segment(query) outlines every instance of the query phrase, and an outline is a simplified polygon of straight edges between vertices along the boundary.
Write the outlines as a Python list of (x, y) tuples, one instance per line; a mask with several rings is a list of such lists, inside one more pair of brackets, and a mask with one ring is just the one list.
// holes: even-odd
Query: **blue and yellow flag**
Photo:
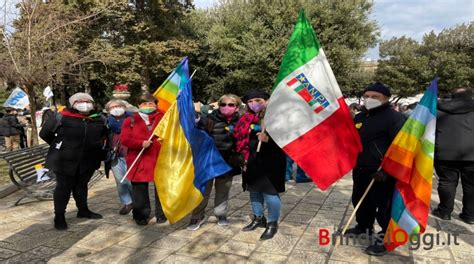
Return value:
[(191, 82), (188, 82), (184, 87), (180, 87), (180, 92), (175, 103), (171, 106), (155, 129), (154, 134), (159, 137), (161, 144), (161, 150), (155, 168), (155, 182), (163, 210), (168, 220), (172, 224), (183, 218), (199, 205), (203, 198), (207, 181), (213, 178), (221, 175), (231, 170), (231, 167), (227, 165), (217, 149), (212, 139), (207, 133), (195, 127), (195, 112), (192, 100), (191, 87)]

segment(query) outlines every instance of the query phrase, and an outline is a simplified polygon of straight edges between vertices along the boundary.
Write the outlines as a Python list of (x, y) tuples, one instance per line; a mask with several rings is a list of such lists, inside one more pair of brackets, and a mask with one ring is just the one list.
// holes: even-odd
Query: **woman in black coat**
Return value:
[[(243, 115), (236, 125), (234, 133), (237, 140), (237, 151), (243, 154), (245, 161), (244, 170), (242, 174), (243, 180), (243, 189), (250, 191), (250, 198), (254, 215), (251, 223), (242, 229), (244, 231), (250, 231), (254, 230), (258, 227), (266, 227), (266, 229), (260, 238), (262, 240), (269, 239), (276, 235), (281, 206), (280, 193), (285, 191), (286, 156), (282, 149), (262, 130), (262, 122), (264, 113), (269, 95), (263, 91), (257, 90), (251, 90), (244, 96), (244, 100), (247, 105), (248, 112)], [(263, 205), (265, 201), (268, 209), (268, 224), (263, 212)], [(258, 151), (259, 141), (261, 145)]]
[(54, 172), (56, 176), (57, 185), (54, 194), (54, 204), (55, 216), (54, 223), (56, 229), (61, 230), (67, 229), (67, 224), (65, 220), (65, 211), (72, 191), (78, 209), (77, 218), (101, 219), (102, 216), (89, 210), (87, 202), (88, 183), (94, 173), (100, 166), (101, 161), (105, 159), (105, 152), (103, 148), (108, 132), (105, 121), (105, 118), (98, 114), (93, 113), (94, 105), (94, 100), (89, 94), (83, 93), (76, 93), (68, 100), (73, 108), (62, 111), (58, 116), (49, 118), (45, 123), (40, 133), (40, 137), (50, 145), (45, 167)]

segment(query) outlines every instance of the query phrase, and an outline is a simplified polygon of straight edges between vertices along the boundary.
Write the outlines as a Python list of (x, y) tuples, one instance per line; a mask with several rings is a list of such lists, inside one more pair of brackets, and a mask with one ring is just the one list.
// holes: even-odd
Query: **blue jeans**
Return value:
[(127, 205), (132, 203), (132, 186), (129, 180), (125, 179), (122, 183), (120, 182), (124, 175), (125, 175), (127, 168), (126, 162), (124, 157), (118, 157), (117, 165), (116, 163), (111, 169), (114, 175), (114, 176), (117, 186), (118, 195), (120, 200), (123, 205)]
[[(294, 162), (291, 158), (287, 156), (286, 170), (285, 181), (288, 181), (292, 179), (293, 168), (293, 164)], [(304, 181), (308, 179), (308, 175), (307, 177), (305, 173), (298, 165), (297, 167), (296, 180), (297, 182), (302, 181)]]
[(253, 214), (259, 217), (264, 216), (264, 202), (266, 203), (268, 210), (268, 222), (273, 222), (278, 220), (280, 216), (281, 204), (281, 200), (279, 194), (271, 194), (259, 192), (250, 192), (250, 198)]

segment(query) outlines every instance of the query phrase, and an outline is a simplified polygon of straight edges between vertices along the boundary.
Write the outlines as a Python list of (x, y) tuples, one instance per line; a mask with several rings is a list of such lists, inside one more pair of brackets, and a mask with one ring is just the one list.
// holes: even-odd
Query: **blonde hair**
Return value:
[(223, 100), (226, 99), (230, 98), (231, 99), (235, 101), (237, 107), (240, 108), (242, 104), (241, 98), (234, 94), (226, 94), (224, 95), (223, 95), (219, 98), (218, 103), (218, 104), (222, 103)]

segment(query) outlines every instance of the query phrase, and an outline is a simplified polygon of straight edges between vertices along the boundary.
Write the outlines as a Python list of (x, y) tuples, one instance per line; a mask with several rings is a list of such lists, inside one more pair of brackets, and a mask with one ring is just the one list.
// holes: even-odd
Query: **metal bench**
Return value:
[[(33, 147), (22, 149), (1, 154), (0, 157), (4, 159), (8, 163), (9, 169), (9, 175), (12, 183), (26, 193), (15, 203), (15, 206), (19, 205), (22, 200), (26, 198), (31, 198), (42, 201), (43, 200), (53, 200), (53, 194), (56, 184), (56, 177), (52, 171), (47, 172), (44, 174), (50, 178), (48, 180), (37, 182), (37, 172), (35, 166), (40, 164), (44, 164), (49, 148), (49, 144), (44, 144)], [(88, 185), (91, 186), (99, 180), (104, 174), (101, 170), (96, 170)]]

